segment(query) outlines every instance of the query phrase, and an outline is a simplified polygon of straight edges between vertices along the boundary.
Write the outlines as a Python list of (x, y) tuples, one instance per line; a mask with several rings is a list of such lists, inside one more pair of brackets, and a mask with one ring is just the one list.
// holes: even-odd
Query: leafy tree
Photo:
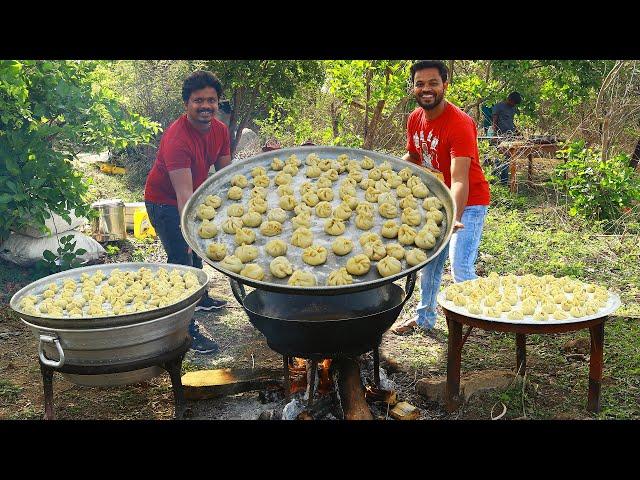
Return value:
[(114, 92), (96, 83), (95, 70), (99, 63), (91, 61), (33, 61), (1, 60), (0, 65), (0, 238), (6, 237), (10, 230), (32, 225), (44, 227), (45, 220), (53, 211), (69, 221), (68, 211), (74, 210), (79, 215), (89, 215), (91, 209), (84, 199), (88, 185), (73, 167), (71, 161), (80, 151), (97, 152), (107, 149), (118, 149), (148, 141), (159, 129), (158, 125), (139, 115), (123, 110)]
[(252, 120), (268, 115), (269, 109), (281, 99), (289, 99), (293, 97), (297, 87), (308, 84), (319, 85), (322, 79), (322, 70), (320, 62), (309, 60), (217, 60), (200, 62), (199, 66), (204, 69), (214, 71), (223, 83), (224, 97), (230, 100), (232, 109), (229, 124), (231, 151), (232, 156), (242, 135), (242, 130), (248, 126)]

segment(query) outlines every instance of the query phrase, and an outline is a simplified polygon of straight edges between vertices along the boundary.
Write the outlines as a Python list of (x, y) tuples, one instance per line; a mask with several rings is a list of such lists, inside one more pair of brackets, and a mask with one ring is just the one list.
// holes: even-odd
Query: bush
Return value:
[(606, 230), (614, 229), (617, 221), (640, 201), (640, 176), (629, 166), (629, 157), (625, 154), (619, 154), (607, 161), (603, 161), (598, 150), (585, 147), (584, 140), (564, 145), (563, 149), (558, 151), (558, 156), (566, 161), (557, 166), (554, 173), (553, 183), (566, 191), (571, 201), (569, 213), (572, 217), (577, 215), (590, 219), (602, 222)]

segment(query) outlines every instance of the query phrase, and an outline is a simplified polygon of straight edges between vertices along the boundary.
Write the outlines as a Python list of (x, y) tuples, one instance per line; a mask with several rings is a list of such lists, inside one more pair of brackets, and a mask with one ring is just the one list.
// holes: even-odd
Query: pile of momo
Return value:
[(492, 318), (505, 318), (509, 320), (522, 320), (526, 318), (537, 320), (564, 320), (595, 315), (606, 306), (610, 294), (605, 288), (566, 277), (557, 278), (550, 275), (539, 276), (531, 275), (518, 276), (512, 275), (500, 276), (493, 271), (488, 277), (454, 284), (446, 288), (444, 294), (447, 303), (465, 310), (470, 314)]
[(200, 288), (197, 276), (192, 272), (182, 272), (177, 269), (168, 270), (162, 267), (155, 272), (145, 267), (135, 270), (122, 271), (117, 268), (113, 269), (107, 277), (100, 269), (91, 275), (82, 272), (79, 283), (69, 278), (57, 283), (51, 283), (39, 293), (27, 296), (21, 300), (20, 307), (24, 313), (35, 316), (59, 318), (86, 318), (124, 315), (156, 309), (174, 304), (189, 296)]
[(315, 152), (306, 156), (304, 163), (294, 154), (283, 160), (276, 157), (268, 165), (254, 167), (242, 174), (232, 175), (229, 189), (217, 195), (209, 195), (195, 209), (198, 235), (204, 241), (206, 255), (221, 268), (258, 281), (277, 281), (294, 286), (313, 286), (321, 284), (332, 286), (352, 284), (371, 271), (379, 278), (393, 275), (425, 261), (442, 233), (445, 215), (441, 201), (431, 193), (421, 178), (408, 167), (396, 171), (388, 160), (378, 164), (368, 157), (354, 159), (343, 153), (335, 159), (320, 158)]

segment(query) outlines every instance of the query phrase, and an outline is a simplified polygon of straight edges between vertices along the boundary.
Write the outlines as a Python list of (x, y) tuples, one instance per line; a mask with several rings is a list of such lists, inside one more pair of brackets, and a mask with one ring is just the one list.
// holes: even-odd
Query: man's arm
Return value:
[(216, 171), (218, 171), (227, 166), (231, 164), (231, 156), (229, 155), (223, 155), (225, 156), (220, 156), (216, 162), (214, 164)]
[(451, 161), (451, 191), (456, 207), (457, 212), (454, 225), (454, 231), (461, 228), (465, 228), (461, 222), (461, 218), (467, 203), (469, 191), (469, 170), (471, 162), (471, 158), (467, 157), (454, 157)]
[(180, 216), (184, 207), (184, 206), (193, 193), (193, 183), (191, 169), (189, 168), (183, 168), (169, 171), (170, 180), (176, 193), (177, 202), (177, 206)]
[(495, 112), (493, 115), (492, 113), (492, 124), (494, 135), (494, 136), (498, 136), (497, 124), (498, 120), (498, 116)]
[(402, 158), (403, 160), (408, 161), (412, 161), (419, 164), (420, 162), (420, 157), (414, 152), (407, 151), (407, 152)]

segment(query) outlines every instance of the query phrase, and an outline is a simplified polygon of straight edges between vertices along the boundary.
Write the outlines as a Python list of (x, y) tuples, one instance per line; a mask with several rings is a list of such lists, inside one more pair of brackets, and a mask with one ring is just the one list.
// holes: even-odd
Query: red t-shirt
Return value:
[(144, 199), (154, 203), (177, 206), (176, 194), (169, 176), (169, 171), (186, 168), (191, 168), (194, 192), (206, 179), (211, 165), (217, 162), (221, 156), (230, 155), (230, 143), (228, 129), (226, 125), (215, 118), (211, 120), (211, 127), (208, 132), (202, 133), (192, 126), (184, 114), (169, 126), (162, 137), (155, 162), (147, 178)]
[(469, 173), (469, 192), (467, 205), (489, 205), (490, 201), (489, 184), (485, 178), (479, 162), (479, 153), (477, 143), (477, 129), (472, 118), (453, 104), (447, 102), (443, 113), (434, 120), (430, 121), (426, 118), (424, 109), (420, 107), (416, 108), (409, 116), (407, 124), (407, 150), (418, 155), (421, 163), (413, 162), (419, 165), (443, 173), (445, 183), (450, 189), (451, 185), (451, 157), (467, 157), (471, 158)]

